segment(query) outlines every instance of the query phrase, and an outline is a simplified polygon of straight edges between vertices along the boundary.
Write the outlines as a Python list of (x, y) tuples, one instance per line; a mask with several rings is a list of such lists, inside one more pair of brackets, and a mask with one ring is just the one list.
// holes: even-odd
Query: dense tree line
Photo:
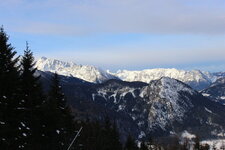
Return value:
[(8, 41), (8, 36), (2, 27), (0, 30), (0, 148), (5, 150), (24, 149), (65, 149), (71, 141), (72, 136), (75, 132), (75, 124), (69, 108), (67, 105), (59, 84), (59, 80), (57, 74), (53, 77), (50, 90), (48, 95), (44, 95), (40, 81), (40, 76), (37, 75), (33, 55), (27, 44), (22, 58), (16, 57), (16, 52), (12, 46)]
[[(21, 112), (18, 108), (18, 107), (20, 103), (20, 99), (19, 99), (21, 91), (20, 84), (20, 78), (19, 67), (17, 64), (19, 60), (18, 56), (15, 58), (16, 53), (17, 52), (13, 51), (13, 47), (8, 42), (8, 37), (4, 31), (2, 27), (0, 30), (0, 85), (0, 121), (1, 129), (0, 127), (1, 143), (1, 148), (6, 149), (13, 149), (17, 148), (18, 142), (21, 137), (21, 133), (18, 129), (20, 125), (20, 119), (19, 121), (20, 112)], [(16, 144), (13, 143), (15, 142)]]
[[(72, 141), (80, 127), (84, 127), (78, 138), (72, 146), (71, 149), (82, 150), (186, 150), (190, 147), (188, 141), (181, 143), (176, 139), (168, 145), (161, 146), (160, 144), (150, 139), (144, 141), (138, 144), (132, 136), (128, 136), (126, 142), (122, 145), (117, 127), (116, 121), (112, 121), (107, 116), (104, 123), (98, 121), (94, 122), (87, 119), (86, 121), (75, 121), (70, 108), (67, 104), (66, 98), (62, 91), (59, 76), (55, 73), (50, 84), (50, 89), (47, 94), (44, 94), (40, 80), (40, 76), (37, 74), (33, 54), (27, 43), (23, 55), (20, 60), (16, 55), (16, 52), (13, 47), (9, 42), (9, 38), (2, 26), (0, 29), (0, 149), (9, 150), (25, 149), (26, 150), (66, 150)], [(209, 150), (209, 145), (201, 145), (197, 137), (193, 146), (194, 150)]]
[(6, 150), (12, 150), (23, 149), (32, 150), (66, 150), (75, 136), (78, 129), (83, 126), (82, 134), (78, 138), (79, 140), (74, 143), (71, 149), (84, 149), (89, 150), (94, 149), (99, 150), (122, 149), (122, 146), (119, 140), (119, 134), (117, 130), (116, 124), (112, 124), (110, 120), (106, 119), (105, 124), (94, 122), (74, 121), (70, 108), (67, 104), (66, 99), (62, 91), (60, 84), (60, 80), (56, 72), (53, 76), (48, 94), (44, 94), (40, 80), (40, 76), (37, 74), (33, 55), (27, 43), (22, 58), (16, 57), (16, 52), (9, 42), (9, 38), (2, 27), (0, 29), (0, 148)]

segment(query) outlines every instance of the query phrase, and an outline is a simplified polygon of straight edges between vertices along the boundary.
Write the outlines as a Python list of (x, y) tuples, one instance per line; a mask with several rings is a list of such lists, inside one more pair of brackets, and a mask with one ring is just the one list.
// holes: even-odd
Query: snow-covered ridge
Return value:
[(149, 98), (149, 101), (151, 104), (150, 112), (148, 117), (149, 121), (150, 128), (154, 128), (154, 126), (158, 126), (159, 125), (163, 130), (169, 124), (173, 122), (174, 120), (178, 121), (182, 121), (184, 115), (189, 109), (193, 107), (193, 105), (189, 99), (188, 96), (181, 98), (181, 93), (185, 92), (186, 93), (191, 94), (189, 95), (198, 94), (194, 90), (190, 88), (186, 85), (179, 81), (178, 80), (167, 77), (163, 77), (160, 79), (151, 81), (147, 89), (145, 88), (147, 96), (144, 96)]
[[(194, 106), (191, 101), (189, 96), (198, 94), (197, 92), (185, 84), (175, 79), (167, 77), (162, 77), (161, 79), (152, 81), (147, 85), (142, 86), (138, 87), (133, 87), (126, 85), (118, 85), (115, 83), (111, 83), (101, 87), (97, 89), (97, 93), (92, 93), (92, 100), (97, 102), (100, 97), (106, 102), (113, 104), (112, 108), (119, 112), (128, 112), (129, 116), (134, 120), (141, 129), (145, 123), (148, 124), (149, 130), (153, 131), (158, 128), (162, 129), (162, 130), (166, 131), (166, 127), (170, 125), (175, 121), (182, 122), (185, 114), (187, 112)], [(148, 117), (143, 120), (144, 116)]]
[(77, 63), (69, 62), (65, 62), (53, 59), (49, 59), (45, 57), (41, 57), (43, 58), (38, 59), (36, 63), (36, 66), (38, 70), (45, 71), (56, 72), (61, 75), (67, 76), (71, 76), (79, 78), (89, 82), (98, 83), (100, 83), (106, 80), (111, 79), (115, 79), (116, 77), (96, 67), (92, 66), (80, 65), (75, 64)]
[(168, 77), (176, 79), (186, 83), (192, 86), (192, 87), (196, 86), (197, 88), (195, 89), (198, 89), (198, 86), (202, 86), (200, 84), (208, 85), (215, 81), (216, 80), (216, 76), (208, 72), (204, 72), (199, 70), (194, 70), (190, 71), (174, 69), (175, 68), (169, 69), (160, 68), (158, 69), (148, 69), (140, 71), (136, 71), (120, 70), (116, 73), (112, 74), (114, 75), (125, 81), (140, 81), (148, 83), (153, 80), (157, 80), (163, 77)]
[[(190, 110), (194, 106), (189, 98), (189, 95), (194, 95), (198, 93), (185, 84), (175, 79), (167, 77), (162, 77), (161, 79), (152, 81), (148, 85), (137, 87), (124, 86), (119, 86), (114, 83), (110, 83), (105, 86), (98, 88), (96, 93), (92, 93), (92, 100), (95, 101), (100, 97), (104, 99), (105, 101), (114, 104), (113, 108), (118, 112), (129, 112), (129, 115), (138, 125), (140, 128), (145, 124), (141, 122), (147, 121), (149, 126), (149, 130), (154, 130), (159, 127), (159, 128), (166, 131), (166, 126), (170, 125), (173, 121), (177, 121), (181, 122), (186, 112)], [(145, 120), (143, 120), (144, 115), (149, 117)], [(128, 95), (134, 98), (127, 99)], [(136, 102), (131, 105), (132, 101)], [(182, 96), (183, 93), (186, 96)]]
[(163, 97), (175, 97), (175, 95), (172, 95), (168, 96), (168, 94), (177, 93), (181, 91), (186, 92), (187, 92), (192, 95), (192, 94), (196, 92), (191, 89), (192, 88), (186, 87), (188, 86), (184, 84), (179, 81), (176, 80), (168, 77), (162, 77), (160, 81), (161, 81), (163, 93), (162, 90), (160, 94)]
[(213, 82), (215, 80), (213, 75), (212, 74), (208, 72), (204, 72), (199, 70), (185, 71), (187, 70), (179, 70), (174, 68), (170, 69), (159, 68), (157, 69), (148, 69), (140, 71), (137, 71), (119, 70), (115, 75), (126, 81), (138, 81), (149, 82), (152, 80), (156, 80), (161, 78), (162, 77), (168, 77), (173, 78), (179, 80), (183, 82), (189, 82), (194, 81), (198, 82), (205, 81)]
[[(44, 71), (56, 72), (61, 75), (69, 76), (73, 76), (84, 80), (87, 81), (95, 83), (100, 83), (106, 80), (118, 78), (122, 80), (131, 82), (134, 81), (139, 81), (148, 83), (153, 80), (157, 80), (163, 77), (168, 77), (176, 79), (181, 81), (189, 85), (193, 88), (197, 90), (201, 90), (207, 87), (211, 84), (216, 81), (216, 79), (220, 77), (216, 74), (211, 73), (198, 70), (192, 70), (190, 71), (174, 69), (175, 68), (169, 69), (160, 68), (158, 69), (148, 69), (140, 71), (131, 71), (125, 70), (119, 71), (116, 73), (112, 73), (108, 71), (105, 71), (93, 66), (81, 65), (77, 65), (76, 63), (72, 62), (65, 62), (53, 59), (50, 59), (43, 57), (37, 61), (36, 66), (39, 70)], [(220, 74), (221, 77), (224, 74)]]

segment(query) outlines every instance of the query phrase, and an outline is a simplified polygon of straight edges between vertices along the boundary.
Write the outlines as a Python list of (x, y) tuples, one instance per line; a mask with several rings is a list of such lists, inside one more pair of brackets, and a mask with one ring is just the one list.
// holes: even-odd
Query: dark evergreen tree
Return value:
[(108, 116), (105, 118), (105, 122), (104, 127), (102, 133), (102, 149), (107, 150), (116, 150), (114, 149), (121, 150), (122, 148), (122, 146), (119, 140), (119, 134), (117, 128), (116, 123), (114, 120), (114, 124), (112, 124)]
[(59, 78), (57, 74), (55, 73), (53, 78), (48, 97), (45, 107), (45, 115), (46, 131), (47, 141), (49, 141), (48, 145), (48, 149), (55, 149), (55, 150), (59, 149), (59, 150), (67, 148), (70, 142), (71, 142), (71, 138), (75, 135), (74, 130), (75, 130), (75, 126), (73, 122), (73, 116), (71, 115), (71, 111), (66, 102), (66, 100), (61, 88)]
[(18, 59), (19, 58), (14, 55), (16, 55), (16, 51), (14, 51), (14, 49), (8, 41), (9, 39), (3, 28), (2, 26), (0, 29), (0, 145), (1, 149), (7, 150), (8, 149), (17, 149), (20, 145), (19, 141), (20, 137), (20, 132), (18, 128), (20, 121), (18, 115), (19, 115), (19, 111), (18, 107), (19, 103), (19, 82)]
[(148, 148), (146, 144), (144, 143), (146, 142), (141, 142), (140, 150), (148, 150)]
[(212, 150), (216, 150), (216, 143), (214, 142), (213, 141)]
[(179, 142), (179, 137), (177, 136), (173, 136), (175, 137), (171, 137), (169, 143), (166, 147), (167, 150), (177, 150), (181, 149), (181, 146)]
[(111, 138), (112, 136), (111, 140), (112, 144), (112, 150), (116, 150), (114, 149), (118, 150), (122, 150), (122, 145), (120, 141), (120, 135), (115, 121), (114, 120), (114, 125), (113, 123), (111, 134), (112, 134)]
[(109, 150), (112, 148), (112, 125), (108, 116), (106, 116), (105, 119), (104, 128), (103, 126), (102, 135), (102, 144), (103, 142), (102, 146), (102, 149)]
[(220, 147), (221, 150), (225, 150), (225, 144), (223, 140), (222, 143)]
[(75, 149), (90, 150), (122, 150), (122, 145), (119, 140), (119, 133), (115, 124), (116, 123), (112, 124), (111, 123), (108, 117), (106, 117), (104, 123), (87, 121), (86, 122), (82, 122), (79, 126), (83, 126), (83, 129), (81, 135), (77, 140)]
[(181, 146), (181, 150), (188, 150), (189, 140), (190, 139), (184, 138), (183, 144)]
[(200, 150), (209, 150), (210, 148), (211, 147), (207, 144), (203, 144), (205, 145), (200, 145)]
[(126, 141), (124, 150), (138, 150), (138, 148), (136, 144), (134, 139), (129, 135), (127, 138), (127, 141)]
[(197, 137), (194, 139), (195, 144), (194, 145), (194, 150), (200, 150), (200, 141), (199, 136), (195, 136)]
[(83, 130), (80, 137), (79, 138), (76, 144), (78, 148), (76, 149), (89, 150), (103, 150), (104, 148), (104, 141), (105, 135), (103, 133), (103, 125), (102, 127), (98, 121), (96, 122), (83, 122)]
[(45, 140), (43, 131), (46, 125), (44, 123), (43, 125), (42, 112), (43, 114), (42, 108), (44, 101), (45, 97), (44, 99), (42, 88), (39, 80), (40, 76), (35, 75), (37, 69), (33, 67), (35, 66), (33, 54), (29, 48), (27, 43), (26, 48), (24, 52), (24, 56), (22, 57), (21, 64), (21, 95), (22, 99), (20, 103), (21, 107), (23, 111), (23, 120), (21, 123), (21, 127), (20, 127), (23, 132), (24, 146), (28, 149), (44, 149), (45, 144), (43, 144)]

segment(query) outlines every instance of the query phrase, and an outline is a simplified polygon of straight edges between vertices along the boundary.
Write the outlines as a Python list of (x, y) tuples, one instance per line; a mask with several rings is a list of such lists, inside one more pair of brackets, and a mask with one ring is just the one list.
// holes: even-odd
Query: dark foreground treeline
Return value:
[[(20, 59), (16, 56), (16, 52), (12, 46), (8, 41), (8, 37), (3, 28), (0, 28), (0, 150), (15, 150), (19, 149), (32, 150), (67, 150), (74, 138), (80, 128), (83, 127), (82, 131), (75, 141), (70, 149), (83, 150), (139, 150), (137, 149), (145, 150), (152, 149), (156, 150), (165, 149), (169, 149), (174, 150), (178, 149), (183, 150), (187, 149), (187, 144), (179, 144), (178, 140), (164, 147), (164, 148), (152, 140), (148, 140), (140, 144), (139, 148), (131, 136), (128, 137), (126, 143), (122, 144), (120, 141), (120, 136), (115, 122), (111, 121), (107, 116), (104, 123), (85, 121), (74, 120), (70, 109), (62, 92), (59, 79), (57, 74), (55, 74), (50, 85), (51, 85), (48, 94), (44, 94), (39, 79), (41, 77), (35, 74), (36, 70), (33, 55), (27, 44), (23, 55)], [(208, 149), (208, 146), (200, 146), (199, 141), (194, 144), (195, 149)]]

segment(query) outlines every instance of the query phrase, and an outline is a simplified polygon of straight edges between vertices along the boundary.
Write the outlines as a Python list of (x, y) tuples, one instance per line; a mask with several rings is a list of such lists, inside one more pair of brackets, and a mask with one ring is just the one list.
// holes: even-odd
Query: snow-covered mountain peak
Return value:
[(196, 81), (200, 81), (204, 78), (202, 77), (204, 74), (208, 74), (206, 76), (209, 81), (211, 79), (207, 77), (211, 75), (207, 72), (204, 72), (204, 73), (199, 70), (185, 71), (187, 70), (180, 70), (173, 68), (169, 69), (161, 68), (157, 68), (155, 69), (147, 69), (140, 71), (136, 71), (120, 70), (116, 73), (117, 75), (118, 76), (127, 81), (138, 81), (149, 82), (152, 80), (160, 79), (162, 77), (168, 77), (177, 79), (182, 81), (192, 81), (193, 79), (193, 77)]
[(54, 59), (49, 59), (45, 57), (41, 57), (41, 58), (37, 60), (36, 65), (39, 70), (46, 71), (52, 71), (63, 70), (65, 68), (71, 67), (77, 64), (73, 63), (74, 62), (66, 62)]
[(147, 69), (140, 71), (135, 71), (119, 70), (117, 73), (113, 74), (125, 81), (140, 81), (148, 83), (153, 80), (157, 80), (163, 77), (168, 77), (176, 79), (186, 83), (196, 89), (201, 89), (207, 86), (213, 82), (212, 80), (214, 80), (213, 75), (208, 72), (203, 72), (199, 70), (185, 71), (187, 70), (179, 70), (174, 68), (170, 69), (159, 68), (155, 69)]
[[(164, 93), (168, 94), (177, 93), (181, 91), (184, 92), (189, 92), (187, 93), (191, 94), (195, 93), (195, 91), (186, 85), (179, 81), (178, 80), (167, 77), (162, 77), (160, 80), (162, 85), (161, 89)], [(171, 95), (170, 97), (172, 97)]]
[(76, 63), (72, 62), (66, 62), (58, 60), (46, 58), (47, 57), (43, 57), (38, 60), (37, 59), (36, 65), (37, 69), (43, 71), (57, 72), (58, 74), (68, 76), (73, 76), (84, 80), (89, 82), (100, 83), (106, 80), (111, 79), (115, 79), (116, 77), (98, 68), (93, 66), (81, 65), (77, 65)]
[(148, 118), (150, 127), (154, 129), (155, 127), (160, 126), (160, 128), (164, 130), (166, 126), (170, 124), (174, 121), (178, 121), (178, 122), (182, 121), (183, 118), (186, 112), (190, 110), (193, 106), (192, 102), (189, 98), (189, 96), (196, 94), (198, 93), (192, 89), (187, 85), (175, 79), (174, 79), (167, 77), (163, 77), (161, 78), (150, 82), (148, 87), (143, 89), (142, 94), (143, 92), (143, 97), (147, 99), (147, 100), (150, 105), (149, 114)]

